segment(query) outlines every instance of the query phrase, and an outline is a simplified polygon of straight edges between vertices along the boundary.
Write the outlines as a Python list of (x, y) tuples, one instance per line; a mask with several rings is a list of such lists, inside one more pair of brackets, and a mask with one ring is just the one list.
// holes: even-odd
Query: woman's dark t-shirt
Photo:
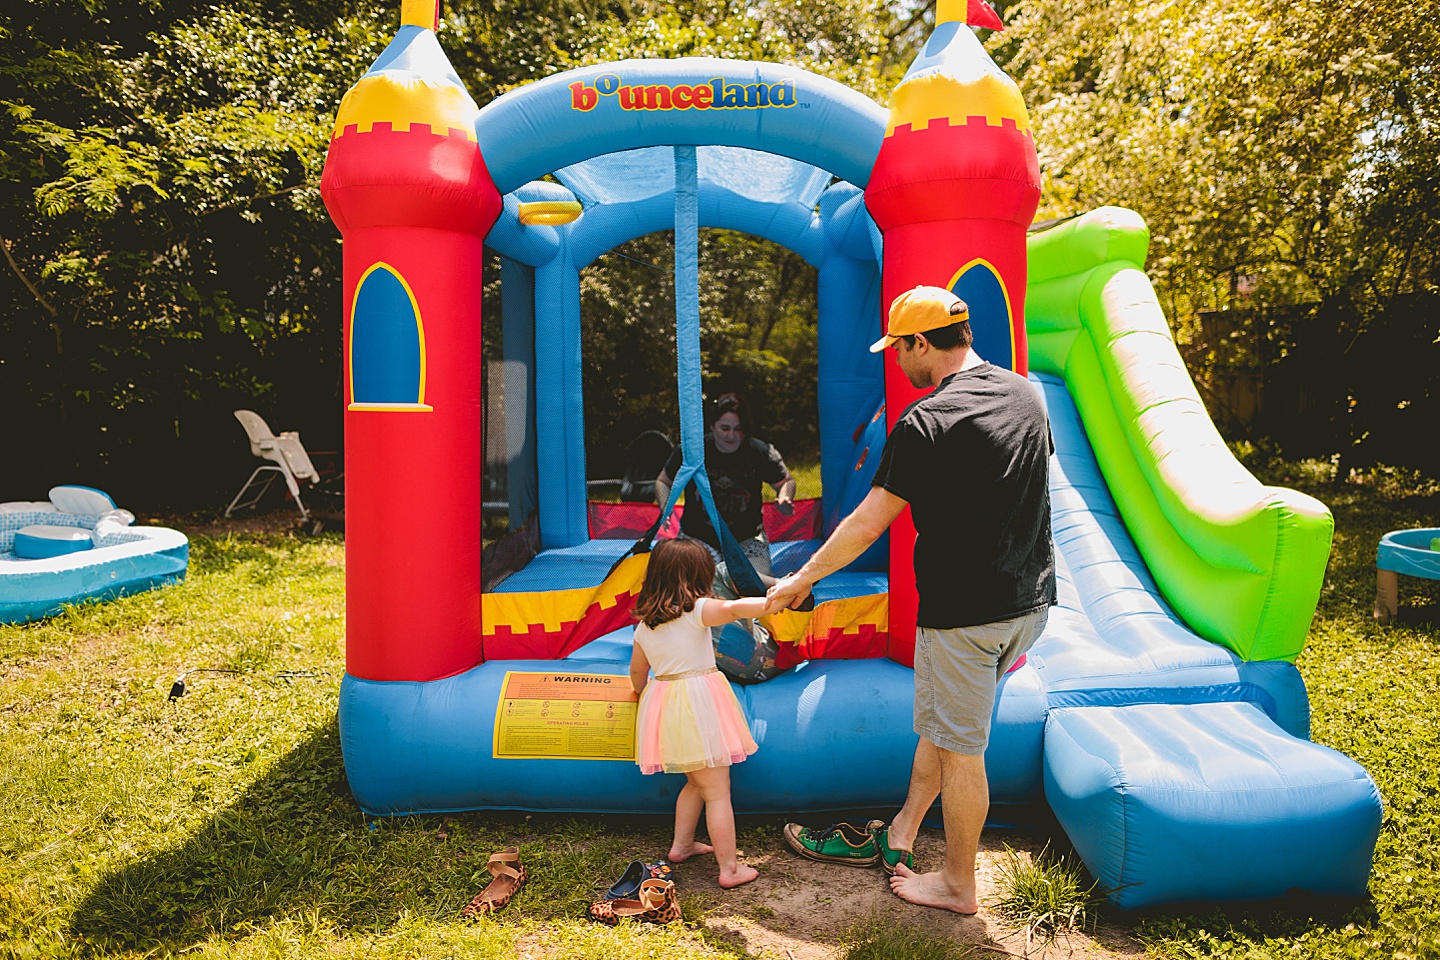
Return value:
[(940, 629), (978, 625), (1016, 618), (1055, 603), (1056, 589), (1048, 484), (1048, 459), (1054, 448), (1046, 413), (1031, 383), (1014, 373), (987, 363), (948, 376), (932, 393), (912, 404), (890, 431), (873, 484), (909, 502), (918, 535), (914, 550), (919, 626)]
[[(762, 505), (762, 483), (777, 485), (787, 477), (788, 471), (778, 451), (770, 443), (747, 436), (734, 453), (720, 453), (707, 432), (704, 451), (706, 469), (717, 509), (738, 542), (758, 536), (763, 528)], [(719, 540), (692, 480), (685, 489), (686, 505), (681, 517), (681, 532), (720, 550)], [(682, 463), (682, 450), (677, 445), (665, 467), (665, 474), (674, 479)]]

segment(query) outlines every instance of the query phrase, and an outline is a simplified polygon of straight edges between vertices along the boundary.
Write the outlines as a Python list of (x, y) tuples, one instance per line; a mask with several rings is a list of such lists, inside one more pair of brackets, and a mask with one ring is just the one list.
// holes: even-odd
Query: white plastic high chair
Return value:
[[(275, 436), (261, 416), (249, 410), (237, 410), (233, 413), (246, 431), (253, 455), (269, 462), (255, 469), (225, 511), (227, 518), (236, 510), (256, 506), (279, 474), (284, 480), (287, 488), (301, 514), (302, 521), (309, 521), (309, 513), (301, 498), (300, 485), (304, 481), (313, 484), (318, 480), (318, 474), (300, 440), (298, 432), (288, 431)], [(242, 500), (253, 487), (257, 489), (248, 499)]]

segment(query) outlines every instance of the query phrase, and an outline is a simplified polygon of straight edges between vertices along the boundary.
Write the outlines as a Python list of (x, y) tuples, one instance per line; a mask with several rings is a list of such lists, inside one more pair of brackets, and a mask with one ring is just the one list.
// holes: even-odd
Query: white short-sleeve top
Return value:
[(642, 623), (635, 625), (634, 640), (644, 653), (656, 677), (680, 674), (715, 667), (715, 656), (710, 637), (710, 629), (704, 625), (701, 618), (704, 603), (718, 602), (708, 598), (698, 598), (692, 610), (653, 629)]

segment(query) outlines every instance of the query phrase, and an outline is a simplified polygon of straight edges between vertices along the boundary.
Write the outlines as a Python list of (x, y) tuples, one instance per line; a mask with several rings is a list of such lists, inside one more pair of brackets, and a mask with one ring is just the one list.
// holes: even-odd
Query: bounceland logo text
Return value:
[(794, 81), (790, 80), (772, 83), (732, 84), (721, 78), (714, 78), (706, 84), (684, 85), (633, 85), (622, 83), (618, 75), (606, 74), (595, 78), (593, 85), (578, 81), (569, 85), (572, 96), (572, 110), (589, 111), (595, 108), (603, 97), (615, 96), (623, 110), (655, 110), (788, 108), (796, 105)]

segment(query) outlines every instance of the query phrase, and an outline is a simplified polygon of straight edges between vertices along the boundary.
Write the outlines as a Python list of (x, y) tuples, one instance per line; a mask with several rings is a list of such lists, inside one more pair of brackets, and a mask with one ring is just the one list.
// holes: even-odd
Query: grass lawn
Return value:
[[(344, 542), (334, 535), (302, 540), (282, 534), (195, 535), (190, 578), (181, 585), (21, 627), (0, 627), (0, 957), (159, 956), (189, 952), (208, 957), (720, 957), (752, 955), (741, 940), (705, 920), (715, 901), (689, 891), (682, 900), (688, 923), (670, 929), (593, 926), (582, 919), (587, 901), (632, 857), (665, 850), (664, 822), (486, 815), (369, 820), (356, 809), (345, 782), (335, 722), (336, 693), (343, 668)], [(1102, 922), (1129, 947), (1171, 957), (1440, 956), (1440, 660), (1440, 584), (1403, 580), (1401, 622), (1383, 627), (1370, 620), (1375, 542), (1386, 529), (1440, 524), (1440, 486), (1381, 472), (1332, 489), (1319, 467), (1275, 464), (1262, 471), (1327, 500), (1337, 516), (1336, 545), (1318, 617), (1300, 664), (1313, 700), (1313, 737), (1358, 759), (1379, 782), (1388, 809), (1366, 904), (1297, 901), (1246, 908), (1170, 910), (1131, 915), (1102, 910)], [(995, 956), (994, 947), (968, 948), (945, 936), (873, 920), (836, 930), (810, 955), (861, 958)], [(485, 883), (485, 855), (517, 841), (534, 878), (502, 915), (470, 925), (457, 920), (458, 909)], [(775, 868), (768, 897), (750, 894), (736, 911), (758, 923), (773, 914), (781, 875)], [(749, 828), (741, 846), (752, 851), (779, 848), (774, 825)], [(185, 697), (166, 700), (176, 675), (198, 667), (235, 672), (190, 674)], [(713, 873), (713, 863), (681, 867), (682, 880)], [(1113, 953), (1087, 942), (1083, 955)]]
[(1251, 465), (1264, 480), (1309, 492), (1329, 505), (1336, 518), (1335, 543), (1319, 607), (1306, 648), (1297, 662), (1311, 696), (1311, 738), (1357, 759), (1377, 781), (1386, 807), (1372, 872), (1369, 902), (1357, 905), (1294, 902), (1277, 908), (1213, 909), (1186, 914), (1163, 912), (1138, 918), (1132, 932), (1157, 954), (1168, 957), (1394, 957), (1400, 960), (1440, 956), (1440, 582), (1402, 577), (1400, 618), (1385, 626), (1373, 621), (1376, 545), (1387, 530), (1440, 525), (1440, 484), (1395, 471), (1378, 470), (1335, 488), (1325, 464)]

